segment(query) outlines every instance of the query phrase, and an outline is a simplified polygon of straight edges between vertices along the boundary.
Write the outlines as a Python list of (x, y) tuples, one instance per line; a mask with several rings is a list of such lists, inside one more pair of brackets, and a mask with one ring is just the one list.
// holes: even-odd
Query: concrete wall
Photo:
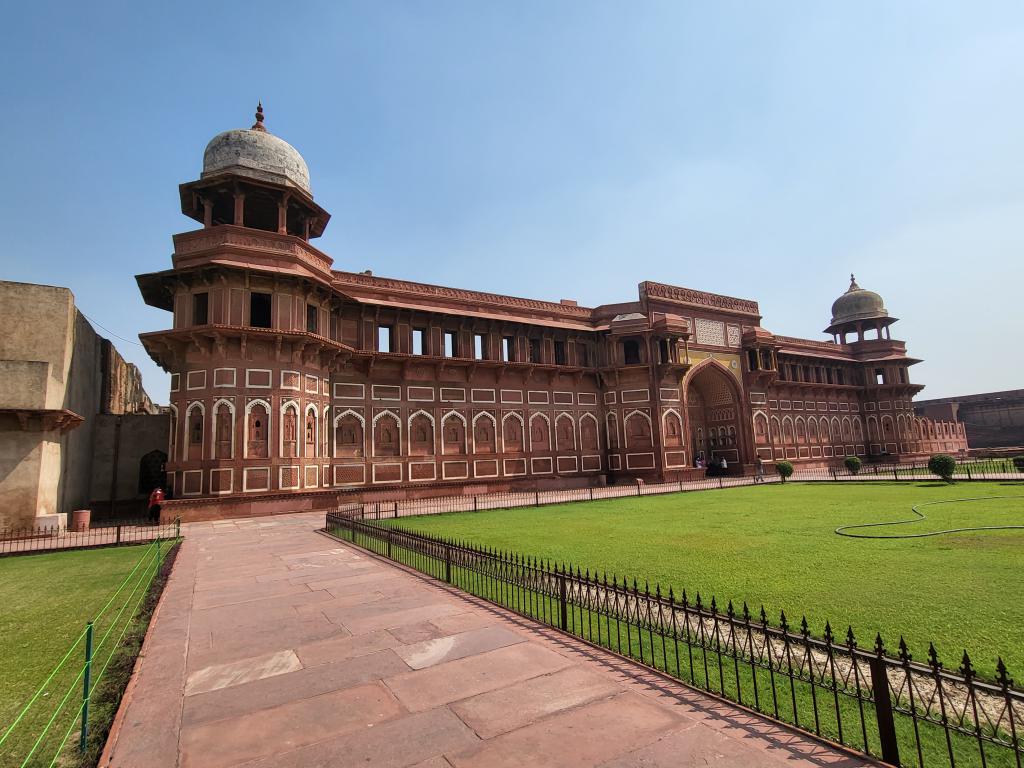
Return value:
[(170, 420), (168, 414), (104, 414), (97, 417), (94, 441), (90, 499), (89, 507), (98, 514), (144, 514), (150, 488), (140, 488), (140, 468), (143, 457), (152, 451), (161, 451), (166, 462)]
[[(93, 454), (100, 414), (110, 412), (155, 411), (142, 386), (137, 367), (127, 364), (108, 341), (99, 336), (75, 306), (73, 294), (67, 288), (0, 281), (0, 414), (0, 527), (30, 527), (36, 517), (89, 507), (95, 472), (100, 471)], [(131, 431), (139, 436), (139, 446), (127, 448), (128, 456), (166, 445), (166, 428), (155, 427)], [(61, 431), (45, 415), (62, 410), (72, 411), (85, 420), (75, 428)], [(131, 499), (138, 494), (133, 487)]]

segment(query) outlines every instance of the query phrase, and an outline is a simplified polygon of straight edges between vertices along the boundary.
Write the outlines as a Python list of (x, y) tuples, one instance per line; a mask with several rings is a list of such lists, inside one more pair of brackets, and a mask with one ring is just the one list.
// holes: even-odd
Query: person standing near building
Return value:
[(754, 482), (757, 483), (759, 482), (764, 483), (764, 463), (762, 458), (759, 455), (756, 459), (755, 468), (755, 475)]
[(158, 523), (160, 519), (161, 506), (165, 498), (164, 490), (158, 486), (150, 494), (148, 507), (149, 519), (151, 523)]

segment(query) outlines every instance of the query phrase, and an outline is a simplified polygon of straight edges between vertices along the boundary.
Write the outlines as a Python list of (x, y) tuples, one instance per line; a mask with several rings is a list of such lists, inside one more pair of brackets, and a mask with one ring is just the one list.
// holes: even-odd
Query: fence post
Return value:
[(391, 548), (392, 542), (392, 530), (388, 527), (387, 534), (387, 544), (386, 555), (388, 559), (392, 558)]
[(719, 489), (723, 488), (723, 479), (721, 475), (718, 478)]
[(590, 500), (593, 501), (594, 499), (594, 490), (592, 486), (589, 489)]
[(119, 523), (116, 528), (116, 544), (120, 544), (122, 537), (122, 527)]
[(900, 765), (899, 753), (889, 688), (886, 665), (879, 641), (876, 645), (876, 654), (872, 656), (869, 665), (872, 681), (873, 696), (883, 761), (892, 765)]
[(175, 519), (175, 538), (180, 538), (180, 528), (181, 524), (180, 517)]
[(474, 512), (478, 512), (478, 496), (474, 494), (473, 499), (473, 506)]
[(559, 585), (560, 615), (560, 627), (563, 631), (567, 631), (568, 624), (567, 617), (567, 609), (566, 588), (565, 575), (564, 570), (560, 572), (555, 571), (558, 575)]
[(88, 735), (89, 704), (91, 681), (91, 670), (93, 650), (93, 622), (89, 620), (86, 630), (85, 664), (83, 680), (83, 702), (82, 707), (80, 739), (79, 747), (81, 752), (85, 753)]
[(539, 507), (540, 506), (539, 499), (539, 491), (535, 491), (535, 506)]
[(445, 578), (446, 582), (451, 583), (451, 548), (449, 544), (445, 544)]
[(968, 480), (972, 480), (970, 465), (969, 463), (968, 463), (964, 465), (965, 467), (968, 478)]
[(898, 470), (896, 466), (894, 465), (893, 469), (894, 479), (898, 481)]

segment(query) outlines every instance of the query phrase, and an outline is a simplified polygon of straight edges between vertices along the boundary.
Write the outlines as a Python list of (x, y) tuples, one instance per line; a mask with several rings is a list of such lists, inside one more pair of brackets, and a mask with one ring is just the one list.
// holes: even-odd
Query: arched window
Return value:
[(434, 420), (429, 414), (421, 410), (411, 416), (409, 420), (409, 455), (420, 456), (434, 455), (435, 451), (434, 438)]
[(530, 417), (530, 450), (534, 452), (543, 452), (550, 451), (551, 447), (550, 442), (550, 424), (546, 417), (542, 414), (537, 413)]
[(313, 458), (317, 456), (317, 435), (318, 419), (315, 407), (311, 405), (307, 409), (305, 415), (305, 426), (304, 431), (305, 437), (304, 446), (304, 456), (308, 458)]
[(269, 422), (269, 406), (261, 401), (255, 401), (249, 404), (246, 422), (246, 444), (245, 455), (249, 458), (268, 458)]
[(580, 420), (580, 442), (582, 450), (591, 451), (595, 451), (599, 450), (599, 436), (597, 419), (593, 415), (588, 413), (583, 415)]
[(795, 425), (796, 439), (798, 443), (805, 443), (807, 439), (805, 422), (803, 418), (797, 418), (795, 421)]
[(400, 426), (397, 416), (389, 411), (384, 411), (374, 416), (373, 431), (374, 456), (398, 456), (400, 452)]
[(782, 426), (778, 417), (773, 416), (771, 420), (772, 431), (771, 432), (771, 440), (774, 445), (779, 445), (782, 440)]
[(763, 445), (769, 443), (768, 426), (768, 421), (766, 416), (762, 413), (758, 413), (754, 417), (753, 423), (755, 439), (757, 443)]
[(476, 415), (473, 420), (473, 447), (475, 453), (480, 453), (487, 454), (496, 452), (496, 423), (494, 418), (488, 413), (484, 412)]
[(336, 416), (334, 429), (335, 437), (335, 455), (339, 457), (360, 457), (364, 456), (363, 420), (361, 416), (353, 411), (349, 410), (340, 413)]
[(793, 444), (794, 443), (793, 422), (791, 418), (787, 416), (783, 420), (782, 424), (783, 434), (783, 442), (788, 445)]
[(576, 450), (575, 422), (570, 415), (563, 413), (557, 416), (555, 422), (556, 444), (556, 450), (560, 452), (572, 452)]
[(188, 433), (187, 444), (187, 460), (196, 461), (203, 459), (203, 450), (205, 433), (204, 426), (205, 413), (202, 404), (196, 403), (189, 407), (187, 414)]
[(826, 418), (823, 417), (819, 419), (818, 425), (819, 439), (822, 444), (827, 444), (829, 441), (829, 433), (828, 422)]
[(633, 411), (625, 417), (626, 448), (637, 449), (652, 448), (651, 426), (649, 418), (645, 413), (638, 411)]
[(664, 414), (663, 442), (666, 447), (679, 447), (682, 443), (682, 425), (680, 417), (673, 409)]
[(466, 454), (466, 420), (459, 412), (451, 411), (442, 418), (442, 454)]
[(503, 452), (521, 452), (523, 449), (523, 436), (524, 428), (522, 417), (518, 414), (513, 412), (505, 415), (502, 420), (503, 438)]
[(281, 435), (282, 443), (281, 456), (287, 458), (294, 458), (298, 456), (298, 441), (297, 437), (298, 425), (298, 412), (297, 407), (293, 402), (284, 407), (282, 414)]
[(215, 406), (214, 417), (215, 433), (214, 458), (221, 459), (233, 459), (233, 447), (234, 440), (233, 436), (234, 416), (233, 408), (229, 402), (221, 401)]

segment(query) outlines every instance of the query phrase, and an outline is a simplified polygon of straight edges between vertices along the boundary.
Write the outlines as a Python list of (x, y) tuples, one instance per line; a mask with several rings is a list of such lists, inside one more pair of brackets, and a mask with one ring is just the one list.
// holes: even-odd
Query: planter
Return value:
[(71, 529), (76, 532), (84, 532), (89, 530), (91, 518), (91, 510), (87, 509), (72, 511), (72, 518)]

